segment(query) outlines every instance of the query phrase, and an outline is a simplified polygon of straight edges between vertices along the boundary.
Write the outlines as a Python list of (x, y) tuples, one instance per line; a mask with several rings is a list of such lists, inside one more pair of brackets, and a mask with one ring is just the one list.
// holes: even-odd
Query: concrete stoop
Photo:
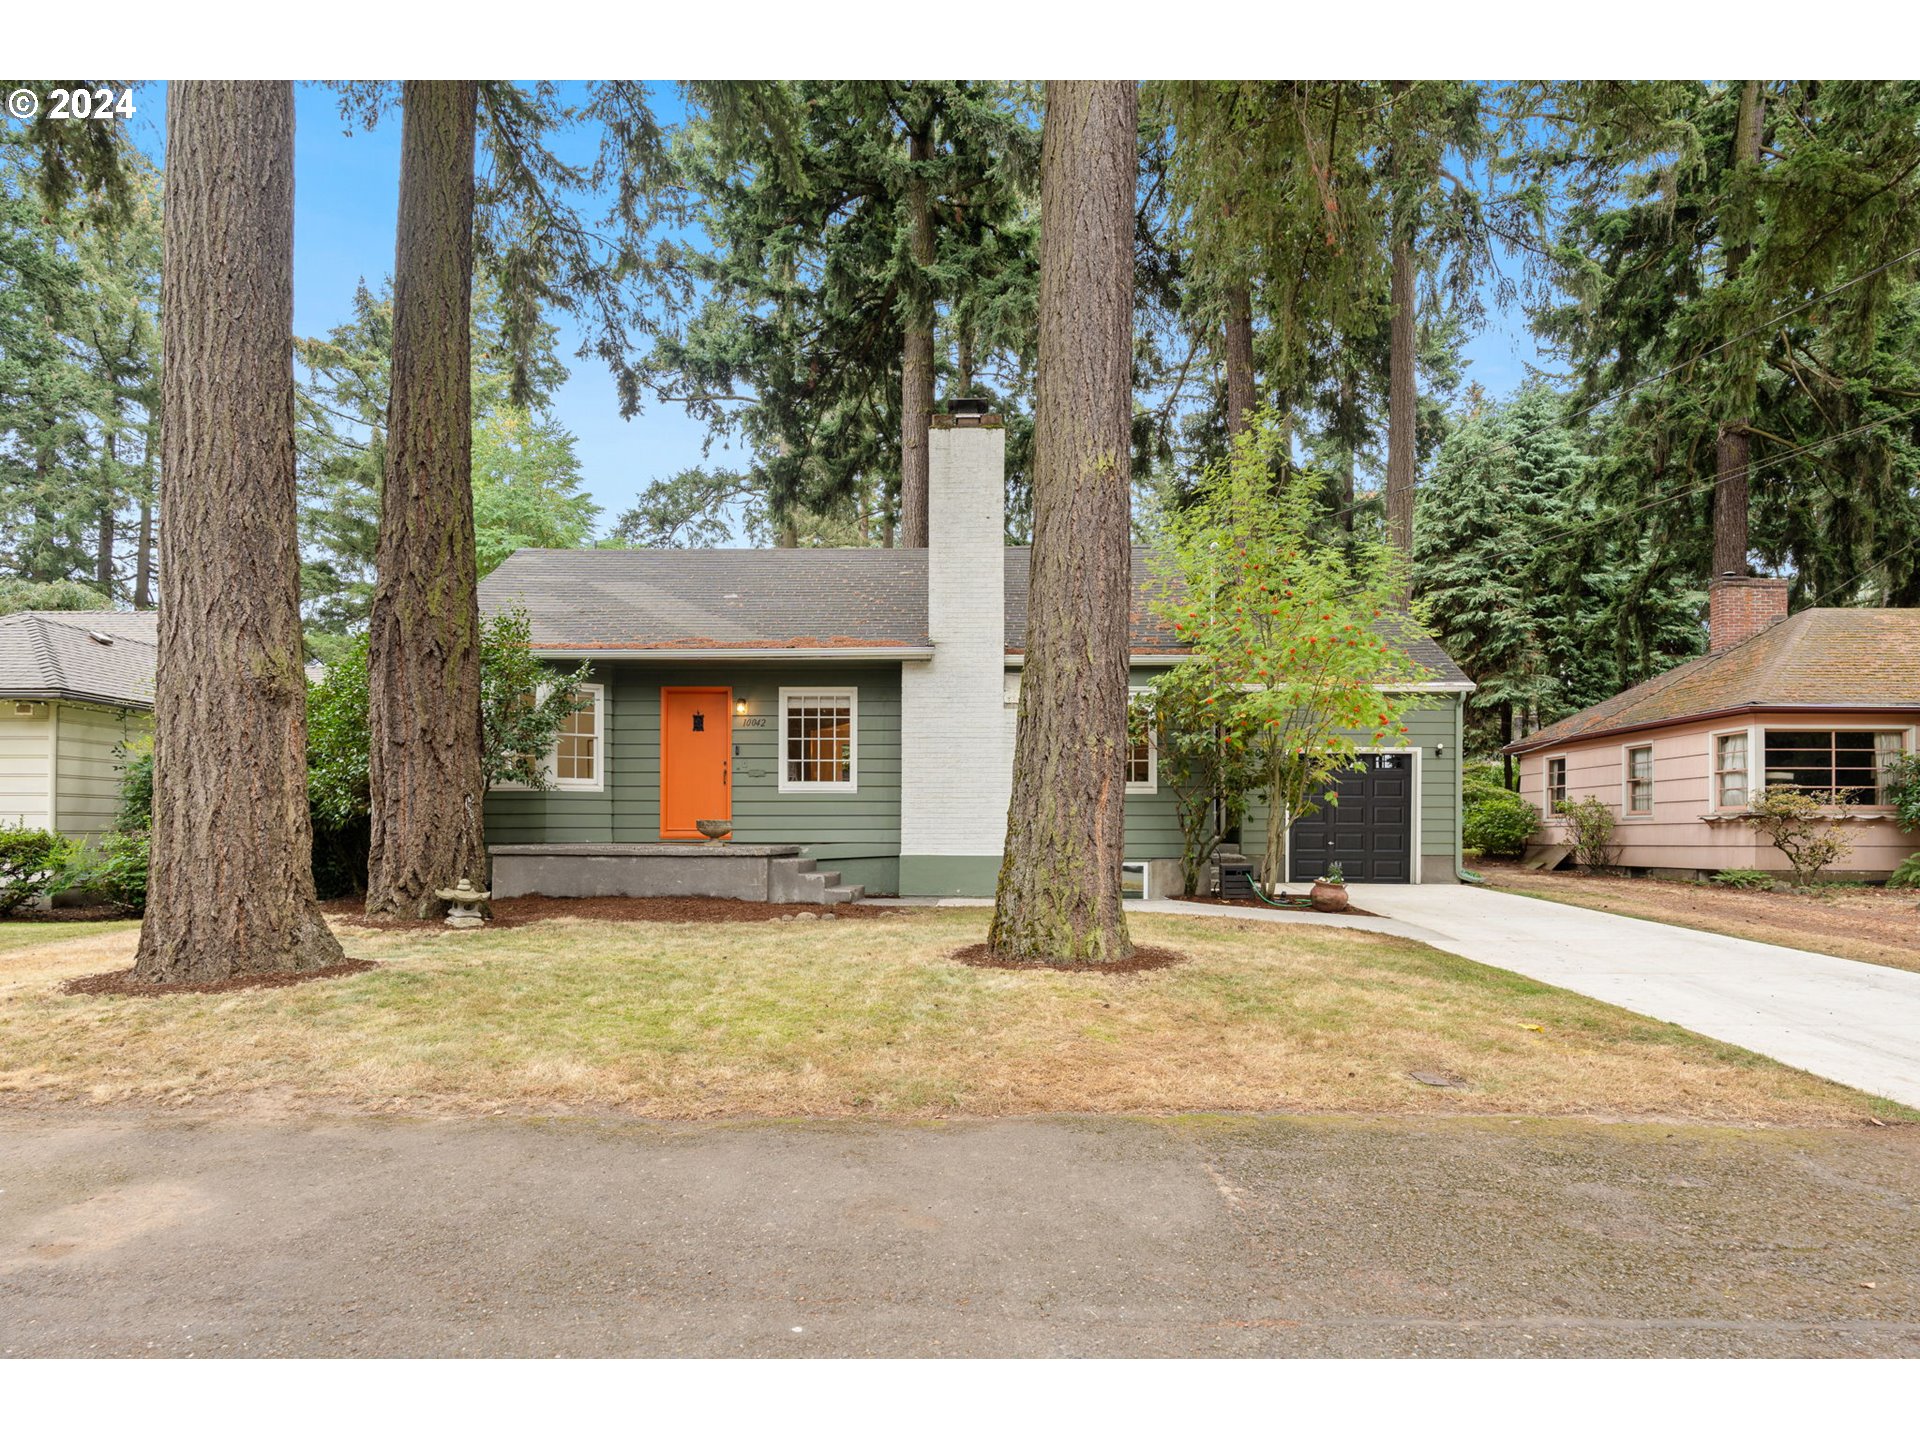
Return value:
[(782, 857), (769, 863), (769, 899), (780, 903), (807, 903), (830, 904), (850, 903), (864, 898), (864, 887), (860, 885), (840, 886), (841, 872), (819, 870), (811, 859)]

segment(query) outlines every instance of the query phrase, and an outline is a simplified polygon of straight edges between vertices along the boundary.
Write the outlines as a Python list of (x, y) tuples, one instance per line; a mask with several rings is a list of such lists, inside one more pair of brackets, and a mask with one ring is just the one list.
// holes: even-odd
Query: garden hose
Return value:
[(1250, 872), (1246, 876), (1249, 887), (1254, 895), (1264, 903), (1274, 908), (1289, 908), (1281, 901), (1276, 901), (1262, 891)]

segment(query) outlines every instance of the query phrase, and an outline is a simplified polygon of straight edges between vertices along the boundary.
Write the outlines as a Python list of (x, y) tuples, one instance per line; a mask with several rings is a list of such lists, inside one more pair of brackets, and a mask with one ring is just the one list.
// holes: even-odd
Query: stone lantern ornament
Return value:
[(447, 926), (455, 928), (479, 928), (485, 923), (485, 917), (479, 907), (490, 898), (490, 891), (475, 890), (469, 877), (462, 876), (455, 887), (435, 891), (437, 898), (450, 903), (450, 909), (444, 921)]

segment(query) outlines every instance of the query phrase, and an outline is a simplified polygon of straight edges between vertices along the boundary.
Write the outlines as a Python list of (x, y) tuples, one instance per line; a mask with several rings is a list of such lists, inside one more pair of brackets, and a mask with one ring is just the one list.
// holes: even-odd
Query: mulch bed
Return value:
[[(1181, 902), (1258, 910), (1282, 909), (1290, 912), (1323, 913), (1313, 911), (1310, 900), (1306, 897), (1283, 894), (1275, 897), (1281, 904), (1271, 905), (1256, 899), (1190, 895), (1177, 897)], [(1350, 904), (1344, 911), (1330, 913), (1378, 919), (1375, 913)]]
[[(607, 922), (740, 923), (778, 921), (803, 914), (844, 919), (885, 919), (887, 910), (850, 903), (838, 906), (773, 903), (706, 897), (591, 897), (571, 898), (525, 896), (491, 902), (492, 917), (487, 928), (511, 928), (556, 919), (576, 919)], [(324, 903), (321, 908), (329, 918), (342, 923), (381, 929), (422, 929), (454, 933), (442, 921), (366, 917), (360, 901), (344, 900)]]
[(349, 960), (343, 963), (302, 972), (240, 976), (208, 984), (158, 984), (136, 980), (132, 970), (105, 973), (76, 978), (62, 985), (61, 992), (72, 995), (112, 995), (142, 997), (161, 997), (184, 994), (215, 994), (252, 989), (284, 988), (305, 983), (361, 973), (375, 968), (375, 962), (367, 960)]
[(108, 905), (59, 907), (47, 910), (30, 910), (22, 908), (4, 917), (7, 923), (59, 923), (90, 922), (139, 919), (138, 913)]
[(978, 968), (1103, 975), (1126, 975), (1166, 968), (1187, 962), (1187, 957), (1179, 952), (1161, 947), (1137, 946), (1126, 960), (1114, 963), (1081, 966), (1055, 965), (1032, 961), (1015, 961), (995, 955), (986, 943), (979, 943), (952, 952), (952, 958), (964, 964)]

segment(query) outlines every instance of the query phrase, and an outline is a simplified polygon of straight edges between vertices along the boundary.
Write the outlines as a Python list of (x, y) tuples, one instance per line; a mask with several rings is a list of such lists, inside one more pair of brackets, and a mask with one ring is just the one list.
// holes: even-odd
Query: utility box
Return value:
[(1251, 877), (1255, 862), (1244, 859), (1221, 860), (1218, 865), (1220, 899), (1255, 899)]

